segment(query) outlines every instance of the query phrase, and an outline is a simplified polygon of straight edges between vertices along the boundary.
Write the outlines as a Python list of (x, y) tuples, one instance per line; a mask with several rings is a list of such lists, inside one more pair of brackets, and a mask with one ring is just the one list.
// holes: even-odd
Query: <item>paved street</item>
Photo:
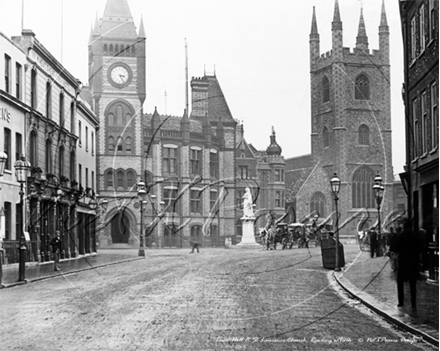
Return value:
[[(164, 250), (148, 251), (146, 259), (122, 263), (1, 290), (0, 318), (3, 322), (1, 330), (1, 349), (10, 350), (227, 350), (431, 350), (436, 348), (419, 341), (409, 334), (396, 329), (354, 300), (349, 299), (331, 278), (331, 271), (323, 269), (320, 248), (271, 251), (230, 249), (202, 249), (200, 254), (188, 254), (188, 250)], [(354, 258), (347, 255), (347, 261)]]

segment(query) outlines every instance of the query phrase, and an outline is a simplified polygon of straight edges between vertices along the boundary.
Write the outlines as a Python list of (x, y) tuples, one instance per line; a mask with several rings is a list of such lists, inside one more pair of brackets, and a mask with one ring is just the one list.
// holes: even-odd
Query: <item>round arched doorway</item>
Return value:
[(128, 215), (123, 211), (118, 211), (114, 216), (111, 221), (111, 231), (112, 243), (115, 244), (120, 243), (124, 243), (128, 244), (130, 235), (130, 221)]

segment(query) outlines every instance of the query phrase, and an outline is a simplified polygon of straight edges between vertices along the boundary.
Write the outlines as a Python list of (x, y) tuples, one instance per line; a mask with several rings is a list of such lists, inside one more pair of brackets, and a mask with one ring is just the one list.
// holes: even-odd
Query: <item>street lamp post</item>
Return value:
[(144, 209), (143, 205), (147, 202), (144, 199), (145, 194), (146, 196), (145, 183), (141, 180), (137, 185), (138, 195), (140, 199), (140, 224), (139, 245), (139, 249), (138, 256), (142, 256), (145, 257), (144, 239), (143, 226), (143, 213)]
[(14, 165), (16, 172), (16, 176), (17, 180), (20, 184), (20, 209), (22, 212), (20, 218), (21, 218), (20, 225), (20, 230), (19, 257), (19, 277), (18, 281), (25, 281), (25, 270), (26, 252), (27, 248), (26, 248), (23, 224), (23, 198), (24, 192), (23, 187), (28, 177), (31, 166), (29, 162), (28, 163), (22, 155), (21, 160), (17, 160)]
[[(5, 166), (8, 156), (6, 153), (2, 152), (0, 152), (0, 177), (3, 176), (4, 172)], [(0, 236), (0, 288), (3, 287), (2, 280), (2, 272), (3, 250), (4, 252), (2, 245), (2, 239)], [(5, 216), (3, 214), (3, 209), (0, 209), (0, 218)], [(0, 189), (1, 191), (1, 187)], [(1, 218), (0, 220), (1, 222)]]
[(334, 196), (336, 215), (335, 230), (336, 246), (336, 253), (335, 251), (336, 256), (335, 271), (341, 271), (340, 267), (339, 256), (339, 233), (338, 222), (339, 218), (338, 207), (338, 199), (339, 201), (338, 195), (340, 190), (340, 186), (341, 182), (336, 173), (334, 173), (334, 177), (330, 180), (332, 192)]
[(374, 183), (373, 187), (374, 193), (376, 199), (378, 216), (378, 234), (379, 238), (381, 234), (381, 226), (380, 211), (381, 205), (383, 198), (383, 194), (384, 188), (382, 185), (382, 179), (378, 173), (377, 175), (374, 179)]

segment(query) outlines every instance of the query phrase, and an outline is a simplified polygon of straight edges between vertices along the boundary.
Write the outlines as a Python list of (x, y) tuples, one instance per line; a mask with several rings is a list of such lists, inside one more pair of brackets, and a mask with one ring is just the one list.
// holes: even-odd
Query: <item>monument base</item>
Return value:
[(260, 249), (263, 247), (255, 241), (254, 228), (254, 224), (257, 218), (253, 217), (243, 217), (241, 218), (242, 222), (242, 230), (243, 234), (242, 239), (240, 243), (235, 246), (238, 248), (253, 249), (257, 248)]

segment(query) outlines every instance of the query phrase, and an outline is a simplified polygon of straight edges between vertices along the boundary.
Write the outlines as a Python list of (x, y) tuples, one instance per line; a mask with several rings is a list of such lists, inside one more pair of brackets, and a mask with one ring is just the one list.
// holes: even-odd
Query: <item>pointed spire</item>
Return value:
[(143, 17), (141, 14), (141, 20), (140, 24), (138, 37), (141, 38), (146, 38), (146, 37), (143, 21)]
[(384, 0), (382, 2), (381, 19), (380, 24), (379, 31), (388, 31), (387, 17), (386, 14)]
[(311, 29), (311, 34), (318, 34), (317, 23), (316, 19), (315, 6), (313, 6), (312, 24)]
[(368, 38), (366, 32), (365, 24), (363, 14), (363, 9), (361, 8), (358, 32), (356, 44), (356, 48), (362, 49), (364, 50), (368, 50)]
[(333, 22), (341, 22), (339, 7), (338, 0), (335, 0), (334, 13)]

